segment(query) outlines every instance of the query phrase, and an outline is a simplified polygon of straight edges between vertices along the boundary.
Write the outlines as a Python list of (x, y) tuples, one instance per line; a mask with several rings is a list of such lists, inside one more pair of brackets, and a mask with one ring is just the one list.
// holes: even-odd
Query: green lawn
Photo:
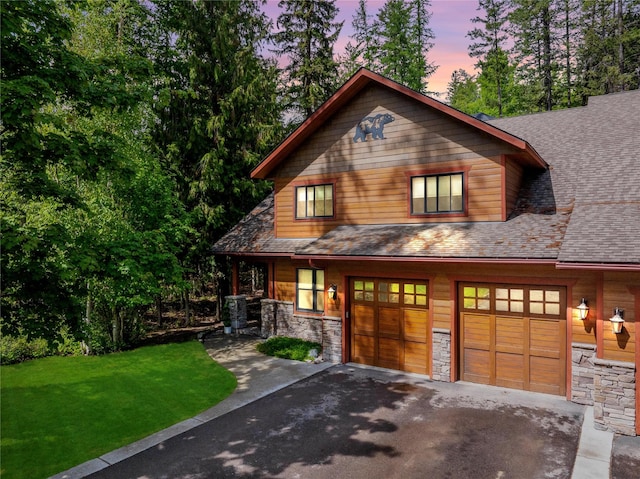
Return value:
[(146, 347), (131, 351), (95, 357), (51, 357), (0, 368), (1, 406), (0, 462), (2, 479), (25, 478), (45, 478), (139, 439), (202, 412), (231, 394), (237, 385), (235, 376), (210, 359), (202, 345), (196, 341), (190, 342)]

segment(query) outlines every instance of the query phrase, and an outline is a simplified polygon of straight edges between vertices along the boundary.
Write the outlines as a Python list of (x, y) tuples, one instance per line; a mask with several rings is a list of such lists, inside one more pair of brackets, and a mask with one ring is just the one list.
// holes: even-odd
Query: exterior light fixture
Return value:
[(620, 334), (623, 329), (624, 320), (622, 316), (624, 311), (617, 307), (616, 307), (614, 311), (614, 316), (610, 320), (612, 328), (612, 332), (616, 334)]
[(586, 298), (582, 298), (581, 303), (575, 308), (579, 311), (579, 315), (581, 320), (585, 320), (587, 318), (589, 311), (589, 307), (588, 307)]
[(328, 290), (328, 295), (330, 299), (335, 300), (336, 300), (337, 296), (337, 287), (335, 284), (331, 284)]

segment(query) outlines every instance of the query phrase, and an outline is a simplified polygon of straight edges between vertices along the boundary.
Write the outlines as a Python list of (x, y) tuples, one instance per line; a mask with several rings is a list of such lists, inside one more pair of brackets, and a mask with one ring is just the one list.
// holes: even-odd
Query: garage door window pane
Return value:
[(365, 301), (372, 302), (374, 301), (374, 282), (372, 281), (363, 281), (365, 282), (361, 282), (363, 291), (360, 299)]
[(392, 303), (398, 304), (400, 301), (400, 284), (398, 283), (390, 283), (389, 288), (390, 293), (389, 296), (389, 302)]
[(465, 309), (487, 310), (491, 310), (491, 292), (490, 288), (482, 287), (464, 287), (463, 292), (464, 296), (463, 303)]
[(511, 301), (510, 304), (510, 311), (512, 312), (523, 313), (524, 309), (524, 303), (521, 301)]
[(543, 293), (545, 293), (541, 290), (531, 290), (530, 293), (530, 301), (535, 302), (543, 302)]
[(560, 299), (560, 295), (558, 291), (545, 291), (545, 300), (546, 302), (550, 302), (559, 303)]
[(545, 306), (545, 314), (552, 315), (559, 315), (560, 313), (560, 306), (559, 304), (547, 303)]

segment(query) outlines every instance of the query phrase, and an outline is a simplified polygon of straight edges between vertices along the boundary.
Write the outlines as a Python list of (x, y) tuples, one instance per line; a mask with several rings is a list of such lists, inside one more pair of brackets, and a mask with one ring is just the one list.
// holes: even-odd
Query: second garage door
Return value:
[(354, 278), (350, 280), (351, 352), (351, 361), (364, 364), (425, 374), (429, 374), (428, 327), (428, 284), (424, 281), (369, 278)]
[(460, 351), (461, 379), (481, 383), (560, 395), (564, 395), (566, 390), (566, 292), (565, 287), (508, 285), (473, 283), (459, 284)]

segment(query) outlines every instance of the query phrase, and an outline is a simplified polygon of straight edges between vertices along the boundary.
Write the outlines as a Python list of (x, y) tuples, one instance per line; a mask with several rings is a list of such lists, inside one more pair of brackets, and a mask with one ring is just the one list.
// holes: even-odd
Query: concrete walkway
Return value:
[[(134, 443), (113, 451), (54, 476), (50, 479), (79, 479), (115, 464), (207, 422), (329, 368), (334, 365), (329, 363), (312, 364), (286, 360), (264, 356), (256, 351), (256, 346), (261, 340), (255, 338), (235, 337), (218, 337), (205, 340), (205, 347), (213, 359), (236, 375), (238, 382), (237, 388), (233, 394), (215, 406), (192, 418), (184, 421)], [(613, 439), (614, 434), (594, 429), (593, 407), (585, 407), (585, 410), (578, 449), (572, 475), (572, 479), (605, 479), (610, 477)], [(439, 383), (444, 386), (449, 384)]]
[(331, 363), (314, 364), (268, 357), (257, 352), (255, 347), (261, 339), (241, 337), (217, 337), (206, 340), (204, 344), (213, 359), (236, 375), (238, 382), (236, 390), (226, 399), (200, 414), (138, 441), (108, 453), (51, 477), (50, 479), (79, 479), (117, 463), (204, 423), (250, 403), (333, 366)]
[(610, 432), (595, 429), (594, 425), (593, 406), (588, 406), (585, 410), (578, 449), (572, 475), (572, 479), (605, 479), (610, 477), (612, 450), (614, 434)]

